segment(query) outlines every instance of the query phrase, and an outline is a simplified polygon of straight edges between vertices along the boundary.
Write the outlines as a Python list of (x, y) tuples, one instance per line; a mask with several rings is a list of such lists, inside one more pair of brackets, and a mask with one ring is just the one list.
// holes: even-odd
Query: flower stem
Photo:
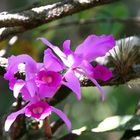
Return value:
[(49, 116), (45, 118), (44, 123), (45, 135), (47, 136), (48, 140), (51, 140), (52, 138), (52, 133), (49, 121)]

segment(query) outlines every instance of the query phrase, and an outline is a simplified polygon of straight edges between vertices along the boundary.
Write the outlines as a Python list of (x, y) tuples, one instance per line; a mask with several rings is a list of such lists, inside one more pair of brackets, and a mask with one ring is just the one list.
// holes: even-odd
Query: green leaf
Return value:
[(109, 117), (104, 120), (100, 123), (99, 124), (97, 127), (92, 129), (92, 132), (101, 132), (112, 131), (116, 131), (120, 130), (118, 131), (124, 130), (122, 131), (127, 130), (139, 130), (140, 128), (140, 118), (139, 116), (127, 115), (125, 116), (115, 116)]

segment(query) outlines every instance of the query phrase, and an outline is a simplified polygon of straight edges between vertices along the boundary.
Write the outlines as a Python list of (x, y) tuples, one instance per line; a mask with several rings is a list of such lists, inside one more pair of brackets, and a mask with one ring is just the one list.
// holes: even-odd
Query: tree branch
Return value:
[(97, 6), (110, 3), (118, 0), (66, 0), (61, 2), (60, 2), (52, 4), (53, 5), (48, 5), (35, 8), (33, 8), (29, 10), (18, 13), (13, 14), (6, 12), (1, 13), (0, 16), (0, 27), (7, 27), (22, 26), (28, 28), (30, 28), (43, 24), (62, 17), (73, 14), (86, 9)]
[[(113, 71), (112, 69), (113, 74), (113, 78), (107, 81), (98, 81), (101, 86), (110, 86), (124, 84), (128, 82), (129, 82), (130, 84), (135, 82), (133, 80), (139, 79), (140, 77), (140, 66), (138, 65), (134, 67), (131, 67), (131, 71), (128, 71), (125, 76), (124, 74), (122, 78), (120, 74), (120, 73), (117, 72), (117, 68), (116, 70), (115, 68), (112, 64)], [(7, 70), (5, 70), (8, 64), (8, 62), (6, 58), (0, 58), (0, 75), (3, 76), (6, 71)], [(94, 86), (92, 82), (86, 77), (82, 76), (84, 77), (80, 77), (81, 86), (84, 87), (90, 86)], [(16, 77), (20, 79), (24, 79), (25, 77), (24, 78), (24, 73), (17, 72), (19, 73), (15, 74)], [(125, 70), (125, 67), (124, 68)], [(61, 91), (61, 88), (60, 89)], [(64, 97), (64, 94), (63, 95)]]
[[(47, 23), (55, 20), (72, 14), (77, 13), (84, 10), (94, 7), (102, 5), (111, 3), (119, 0), (63, 0), (65, 1), (55, 3), (50, 5), (43, 6), (35, 8), (21, 12), (17, 13), (12, 13), (4, 12), (0, 13), (0, 26), (2, 29), (1, 28), (0, 37), (0, 41), (4, 39), (6, 39), (7, 36), (15, 35), (15, 34), (23, 32), (37, 27)], [(14, 29), (8, 28), (9, 27), (14, 27)], [(6, 27), (4, 28), (1, 27)]]
[[(122, 18), (112, 17), (108, 18), (104, 17), (106, 18), (98, 18), (88, 19), (86, 20), (82, 19), (78, 21), (65, 22), (57, 25), (48, 26), (46, 29), (41, 30), (41, 33), (52, 30), (63, 28), (71, 26), (78, 26), (90, 24), (99, 23), (112, 23), (116, 22), (124, 24), (129, 22), (130, 23), (135, 24), (133, 25), (138, 24), (140, 24), (140, 18), (138, 17), (134, 17)], [(4, 40), (19, 33), (26, 31), (26, 28), (24, 27), (19, 26), (17, 27), (10, 27), (4, 28), (6, 27), (0, 28), (0, 41)]]

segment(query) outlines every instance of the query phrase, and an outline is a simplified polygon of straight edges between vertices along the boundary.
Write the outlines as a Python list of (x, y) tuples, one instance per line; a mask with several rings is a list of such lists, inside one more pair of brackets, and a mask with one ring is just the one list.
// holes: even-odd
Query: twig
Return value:
[(68, 134), (64, 136), (57, 140), (76, 140), (79, 136), (79, 135), (71, 133)]
[(56, 25), (49, 26), (45, 29), (42, 30), (41, 33), (45, 32), (49, 30), (53, 30), (63, 28), (74, 26), (78, 26), (90, 24), (101, 23), (115, 23), (113, 22), (117, 23), (116, 22), (124, 24), (130, 22), (128, 23), (140, 24), (140, 18), (138, 17), (133, 17), (123, 18), (119, 17), (121, 18), (113, 17), (108, 17), (110, 18), (105, 17), (104, 18), (100, 18), (86, 19), (82, 19), (78, 21), (74, 21), (61, 23)]

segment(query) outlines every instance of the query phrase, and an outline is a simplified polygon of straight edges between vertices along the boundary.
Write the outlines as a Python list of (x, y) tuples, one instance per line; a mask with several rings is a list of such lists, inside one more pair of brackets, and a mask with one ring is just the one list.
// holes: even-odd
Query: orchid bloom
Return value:
[[(79, 81), (76, 75), (76, 73), (78, 73), (86, 76), (94, 83), (101, 93), (102, 95), (103, 100), (104, 98), (104, 92), (96, 80), (97, 79), (99, 79), (105, 81), (111, 78), (112, 76), (112, 74), (110, 70), (101, 65), (94, 68), (93, 69), (92, 65), (89, 63), (94, 60), (98, 57), (104, 56), (107, 52), (115, 46), (115, 41), (113, 37), (113, 36), (110, 35), (106, 36), (105, 35), (99, 36), (93, 35), (89, 35), (84, 41), (84, 42), (79, 45), (74, 52), (70, 49), (70, 40), (66, 40), (63, 44), (63, 51), (60, 50), (59, 47), (56, 46), (52, 44), (47, 40), (44, 38), (37, 38), (39, 39), (50, 48), (55, 52), (65, 65), (68, 69), (68, 70), (64, 76), (66, 81), (63, 82), (63, 84), (70, 88), (72, 91), (76, 93), (78, 99), (80, 99), (81, 98), (80, 85)], [(91, 67), (90, 68), (90, 69), (87, 68)], [(89, 65), (91, 66), (86, 66)], [(99, 75), (100, 72), (100, 77)], [(105, 77), (104, 75), (105, 73)]]
[(25, 114), (25, 116), (34, 118), (34, 119), (38, 120), (42, 120), (44, 119), (52, 113), (50, 112), (53, 112), (57, 114), (65, 123), (69, 131), (71, 128), (71, 123), (70, 121), (64, 113), (60, 110), (54, 107), (49, 105), (47, 102), (41, 101), (33, 101), (35, 102), (31, 101), (33, 102), (28, 103), (25, 107), (18, 111), (10, 114), (7, 118), (5, 124), (4, 129), (5, 127), (5, 131), (8, 131), (13, 123), (16, 119), (18, 115), (23, 114)]
[[(29, 93), (32, 97), (35, 96), (36, 93), (39, 93), (42, 98), (46, 97), (50, 98), (54, 96), (54, 95), (61, 85), (62, 78), (58, 71), (60, 71), (64, 69), (64, 66), (60, 60), (54, 55), (50, 49), (49, 49), (44, 52), (44, 62), (42, 63), (38, 63), (33, 60), (30, 56), (26, 55), (13, 56), (8, 59), (9, 63), (7, 69), (7, 71), (4, 76), (5, 78), (6, 79), (10, 81), (10, 89), (14, 91), (14, 97), (17, 98), (20, 92), (23, 90), (29, 91)], [(25, 80), (15, 78), (15, 75), (18, 71), (22, 63), (23, 68), (23, 72), (25, 72), (25, 76)], [(25, 94), (25, 93), (26, 92), (22, 93)], [(24, 96), (26, 95), (21, 95)], [(25, 71), (24, 70), (25, 67)]]

